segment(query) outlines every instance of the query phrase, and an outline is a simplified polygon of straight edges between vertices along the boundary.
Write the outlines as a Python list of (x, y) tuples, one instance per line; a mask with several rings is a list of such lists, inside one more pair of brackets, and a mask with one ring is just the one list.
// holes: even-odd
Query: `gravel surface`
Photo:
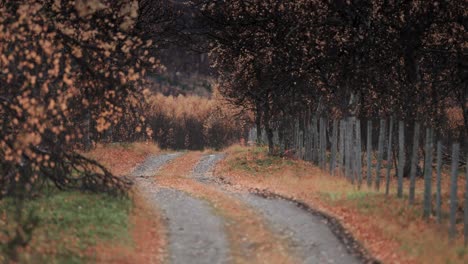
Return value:
[(137, 187), (142, 191), (143, 195), (159, 209), (161, 209), (165, 217), (168, 227), (169, 259), (172, 264), (184, 264), (188, 263), (201, 264), (207, 264), (228, 263), (229, 248), (222, 219), (215, 214), (209, 204), (202, 200), (194, 198), (180, 191), (158, 187), (153, 178), (153, 177), (162, 166), (171, 160), (179, 156), (179, 153), (148, 157), (146, 161), (136, 168), (132, 174), (135, 178)]
[(215, 177), (212, 177), (212, 172), (217, 162), (218, 162), (223, 159), (225, 155), (223, 154), (210, 154), (212, 155), (207, 155), (203, 156), (201, 160), (199, 161), (195, 167), (192, 172), (192, 177), (199, 181), (203, 183), (212, 183), (217, 182)]
[[(285, 237), (291, 242), (290, 246), (292, 250), (303, 263), (344, 263), (361, 263), (355, 257), (348, 253), (345, 247), (332, 232), (321, 217), (313, 215), (302, 209), (292, 202), (280, 199), (269, 199), (251, 194), (231, 194), (235, 197), (241, 200), (259, 212), (270, 225), (274, 231)], [(223, 154), (205, 155), (196, 166), (193, 171), (192, 177), (203, 183), (213, 183), (220, 184), (212, 174), (213, 169), (217, 162), (224, 158)]]
[(195, 263), (193, 264), (228, 263), (228, 250), (229, 248), (223, 225), (222, 219), (214, 214), (211, 207), (205, 202), (194, 198), (182, 192), (169, 189), (161, 188), (155, 194), (153, 198), (164, 212), (168, 222), (170, 263), (178, 264)]
[(360, 263), (356, 258), (347, 252), (343, 244), (336, 238), (327, 225), (323, 222), (322, 218), (315, 216), (300, 208), (292, 202), (280, 199), (269, 199), (250, 194), (246, 195), (240, 195), (242, 200), (260, 212), (275, 231), (288, 238), (291, 242), (291, 248), (304, 263), (341, 263), (345, 264), (352, 263)]
[[(199, 264), (218, 263), (229, 263), (229, 246), (224, 228), (223, 219), (216, 215), (212, 208), (207, 202), (193, 197), (183, 192), (165, 188), (158, 188), (152, 177), (163, 165), (180, 154), (177, 153), (150, 157), (142, 164), (136, 168), (132, 175), (136, 177), (136, 183), (146, 197), (162, 210), (167, 221), (168, 229), (170, 263), (180, 264), (191, 263)], [(229, 193), (224, 189), (212, 174), (213, 169), (217, 162), (224, 158), (223, 154), (205, 155), (195, 167), (192, 173), (192, 177), (203, 183), (216, 185), (227, 194), (239, 199), (259, 212), (274, 231), (291, 241), (290, 246), (293, 252), (304, 263), (360, 263), (357, 258), (348, 253), (345, 247), (331, 231), (323, 219), (300, 208), (292, 202), (280, 199), (270, 199), (251, 194)]]
[(155, 155), (151, 156), (146, 159), (143, 163), (136, 167), (132, 173), (132, 176), (137, 177), (150, 177), (154, 176), (161, 167), (168, 162), (173, 159), (181, 155), (179, 154), (181, 153), (171, 153), (173, 154)]

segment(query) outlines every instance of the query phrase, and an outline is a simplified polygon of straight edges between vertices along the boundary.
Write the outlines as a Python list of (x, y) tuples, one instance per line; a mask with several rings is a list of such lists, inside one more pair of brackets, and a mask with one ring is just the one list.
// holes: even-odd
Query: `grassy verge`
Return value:
[[(382, 190), (378, 192), (365, 186), (359, 189), (341, 177), (333, 177), (305, 162), (268, 156), (265, 148), (234, 146), (227, 150), (229, 156), (217, 168), (217, 174), (234, 183), (251, 188), (267, 189), (273, 192), (302, 201), (339, 219), (348, 230), (376, 257), (386, 263), (468, 263), (468, 249), (463, 247), (462, 234), (462, 222), (458, 221), (459, 236), (453, 243), (449, 243), (447, 238), (448, 222), (445, 216), (441, 224), (437, 224), (434, 218), (427, 220), (422, 219), (422, 195), (418, 196), (415, 206), (409, 206), (407, 198), (401, 199), (396, 198), (395, 192), (396, 186), (394, 181), (391, 185), (392, 191), (388, 198)], [(448, 202), (444, 200), (445, 209)]]
[[(32, 213), (38, 220), (38, 226), (33, 230), (31, 243), (25, 248), (21, 249), (19, 256), (19, 263), (87, 263), (93, 261), (95, 252), (91, 250), (99, 242), (111, 243), (126, 246), (133, 244), (129, 234), (129, 215), (132, 205), (131, 200), (127, 198), (119, 198), (103, 194), (94, 194), (75, 192), (64, 192), (52, 191), (52, 192), (25, 202), (23, 211)], [(9, 198), (0, 201), (0, 230), (12, 231), (17, 224), (13, 217), (15, 210), (15, 201)], [(0, 259), (2, 263), (7, 261), (6, 256), (2, 255)], [(7, 238), (3, 237), (0, 241)]]
[[(51, 188), (45, 191), (39, 196), (25, 202), (23, 212), (26, 216), (30, 211), (39, 223), (32, 233), (32, 239), (28, 245), (20, 249), (19, 256), (19, 263), (124, 263), (147, 262), (145, 257), (153, 257), (148, 253), (154, 249), (139, 242), (143, 239), (153, 245), (161, 246), (162, 242), (158, 240), (160, 226), (158, 216), (142, 205), (142, 199), (138, 199), (83, 192), (69, 191), (61, 191)], [(134, 167), (148, 156), (160, 152), (158, 147), (149, 143), (117, 143), (113, 144), (99, 145), (91, 151), (83, 154), (96, 160), (107, 167), (115, 175), (126, 175)], [(0, 200), (0, 263), (8, 262), (7, 252), (8, 231), (10, 235), (18, 223), (15, 217), (16, 201), (10, 198)], [(144, 230), (140, 227), (143, 222)]]

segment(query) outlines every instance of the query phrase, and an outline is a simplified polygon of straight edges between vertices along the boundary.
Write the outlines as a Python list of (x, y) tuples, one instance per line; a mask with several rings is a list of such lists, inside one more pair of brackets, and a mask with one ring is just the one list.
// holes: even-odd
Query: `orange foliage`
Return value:
[(101, 170), (100, 174), (90, 167), (99, 167), (73, 151), (74, 144), (81, 141), (90, 142), (89, 135), (93, 132), (102, 133), (127, 114), (137, 115), (143, 93), (142, 78), (149, 69), (159, 69), (160, 65), (154, 58), (147, 56), (152, 46), (151, 41), (146, 41), (132, 32), (138, 13), (138, 1), (130, 0), (113, 1), (105, 0), (52, 1), (28, 0), (24, 1), (6, 1), (0, 8), (0, 116), (0, 196), (13, 192), (15, 182), (22, 181), (18, 186), (34, 186), (38, 180), (51, 179), (57, 185), (71, 187), (71, 181), (78, 185), (79, 180), (70, 178), (74, 171), (82, 171), (90, 182), (100, 175), (109, 176), (108, 172)]
[(186, 96), (180, 95), (176, 97), (157, 94), (150, 97), (148, 101), (147, 119), (154, 133), (153, 138), (159, 143), (162, 148), (187, 149), (202, 149), (206, 147), (219, 148), (238, 141), (245, 136), (246, 128), (246, 122), (248, 119), (248, 115), (244, 113), (236, 115), (238, 111), (224, 101), (216, 90), (212, 98), (207, 98), (196, 96)]

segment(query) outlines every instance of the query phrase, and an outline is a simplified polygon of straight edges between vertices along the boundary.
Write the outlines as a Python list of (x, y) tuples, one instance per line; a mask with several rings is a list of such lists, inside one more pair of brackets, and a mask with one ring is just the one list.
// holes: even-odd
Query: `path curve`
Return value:
[(323, 219), (308, 212), (298, 207), (295, 203), (285, 200), (275, 198), (271, 199), (250, 194), (248, 195), (242, 195), (242, 200), (259, 211), (270, 224), (274, 230), (291, 240), (291, 249), (296, 253), (303, 263), (311, 264), (316, 263), (329, 263), (344, 264), (361, 263), (354, 256), (348, 253), (345, 247), (332, 232), (326, 223), (323, 222)]
[(149, 157), (143, 163), (135, 169), (132, 174), (135, 178), (136, 184), (145, 197), (155, 206), (162, 210), (168, 229), (169, 257), (170, 263), (179, 264), (191, 263), (198, 264), (210, 263), (219, 264), (228, 263), (229, 249), (223, 225), (222, 219), (214, 213), (212, 208), (207, 202), (190, 196), (181, 191), (174, 190), (166, 188), (160, 188), (155, 184), (154, 177), (161, 168), (167, 163), (181, 154), (175, 153)]
[[(206, 201), (180, 190), (174, 189), (170, 186), (162, 187), (157, 187), (153, 177), (163, 165), (181, 154), (169, 154), (150, 157), (133, 172), (137, 185), (150, 202), (162, 210), (167, 220), (169, 247), (169, 263), (193, 263), (197, 264), (210, 263), (232, 263), (231, 254), (226, 231), (226, 220), (213, 210), (213, 206)], [(255, 211), (259, 213), (262, 222), (267, 223), (272, 231), (290, 243), (287, 251), (294, 255), (291, 259), (300, 259), (299, 263), (361, 263), (361, 261), (347, 251), (345, 247), (333, 233), (323, 219), (299, 207), (290, 201), (274, 198), (267, 198), (244, 192), (237, 192), (230, 190), (216, 177), (212, 173), (217, 162), (224, 158), (224, 154), (203, 155), (193, 169), (191, 175), (194, 180), (220, 191)], [(292, 263), (290, 261), (280, 263)]]
[(223, 154), (218, 154), (220, 153), (216, 154), (212, 154), (203, 156), (194, 168), (192, 172), (192, 178), (194, 178), (198, 181), (202, 183), (213, 183), (217, 178), (211, 176), (216, 164), (224, 158), (226, 156)]
[[(248, 193), (232, 193), (232, 195), (239, 199), (262, 215), (265, 220), (271, 227), (275, 231), (290, 241), (290, 250), (295, 253), (297, 259), (302, 259), (301, 263), (321, 263), (352, 264), (361, 262), (354, 256), (348, 252), (346, 248), (332, 232), (327, 224), (323, 222), (323, 218), (312, 214), (298, 207), (296, 204), (286, 200), (273, 198), (267, 198)], [(218, 154), (204, 156), (194, 169), (193, 177), (201, 183), (219, 185), (220, 182), (211, 174), (217, 162), (224, 158), (224, 154)]]

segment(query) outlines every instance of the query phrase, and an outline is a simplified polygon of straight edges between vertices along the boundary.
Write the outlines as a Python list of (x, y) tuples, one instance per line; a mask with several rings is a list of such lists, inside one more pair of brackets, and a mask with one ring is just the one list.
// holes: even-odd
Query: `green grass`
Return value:
[[(118, 243), (112, 242), (112, 244), (128, 246), (133, 245), (129, 233), (129, 216), (132, 205), (131, 199), (127, 198), (110, 196), (105, 194), (96, 194), (76, 192), (64, 192), (55, 191), (25, 202), (24, 212), (32, 211), (39, 220), (39, 225), (33, 232), (33, 239), (28, 249), (20, 254), (20, 263), (86, 263), (93, 262), (93, 257), (85, 251), (100, 242), (107, 244), (111, 241), (118, 241)], [(15, 204), (14, 200), (7, 198), (0, 202), (0, 230), (12, 230), (16, 224), (14, 220)], [(6, 255), (0, 255), (0, 262), (4, 263)]]
[[(232, 160), (229, 163), (230, 166), (236, 169), (240, 169), (253, 174), (262, 173), (281, 168), (283, 166), (290, 166), (294, 165), (294, 162), (288, 159), (284, 159), (278, 156), (270, 155), (267, 154), (267, 147), (261, 146), (256, 146), (248, 148), (244, 148), (236, 146), (232, 148), (232, 152), (244, 154), (243, 155)], [(254, 157), (250, 160), (249, 157)]]

